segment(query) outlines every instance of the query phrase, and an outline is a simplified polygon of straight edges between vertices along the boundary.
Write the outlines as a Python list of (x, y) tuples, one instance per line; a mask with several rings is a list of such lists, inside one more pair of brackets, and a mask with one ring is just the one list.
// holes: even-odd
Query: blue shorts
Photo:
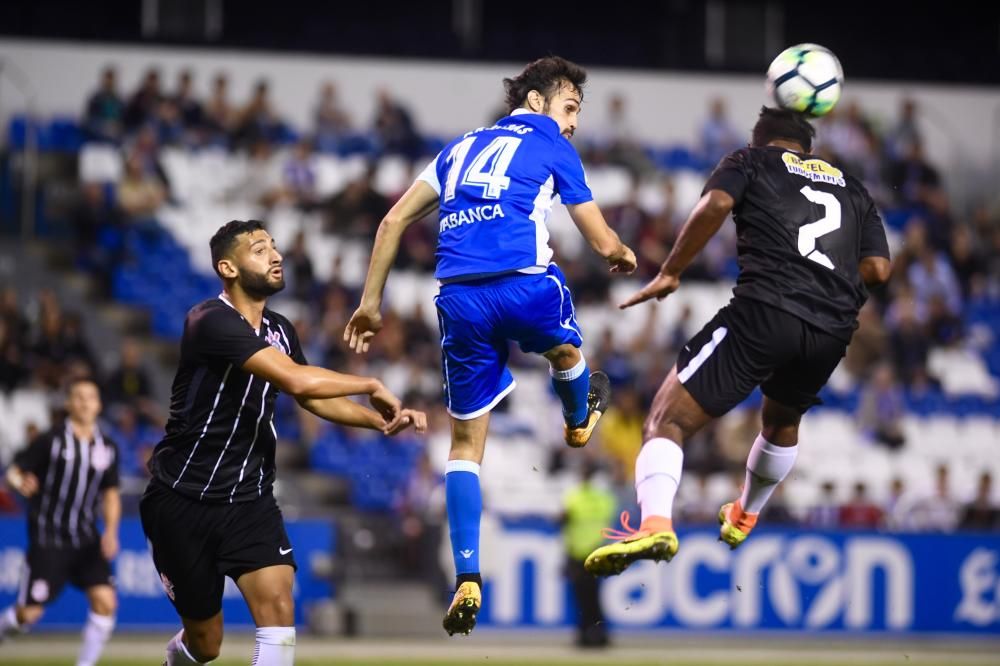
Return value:
[(510, 341), (516, 341), (523, 352), (542, 353), (562, 344), (582, 346), (582, 337), (569, 291), (562, 273), (555, 264), (550, 264), (545, 274), (511, 274), (467, 282), (444, 284), (435, 300), (440, 325), (445, 403), (452, 417), (464, 420), (472, 419), (488, 412), (515, 387), (515, 382), (507, 365)]

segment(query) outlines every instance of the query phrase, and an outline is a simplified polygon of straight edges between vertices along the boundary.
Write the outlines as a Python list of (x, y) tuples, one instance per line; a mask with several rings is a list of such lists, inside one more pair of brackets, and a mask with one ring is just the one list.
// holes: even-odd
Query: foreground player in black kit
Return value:
[[(424, 413), (402, 408), (398, 399), (376, 379), (342, 374), (307, 364), (294, 328), (285, 317), (266, 307), (266, 299), (284, 288), (280, 254), (260, 221), (233, 221), (220, 228), (210, 242), (213, 264), (223, 283), (223, 293), (192, 308), (186, 316), (179, 367), (174, 380), (166, 435), (155, 449), (149, 465), (152, 477), (140, 504), (142, 523), (164, 588), (185, 627), (168, 643), (166, 664), (203, 664), (218, 657), (223, 629), (221, 606), (226, 575), (236, 581), (257, 626), (254, 665), (289, 666), (294, 662), (295, 633), (292, 591), (295, 560), (274, 495), (276, 435), (272, 419), (278, 390), (291, 394), (304, 408), (329, 421), (396, 434), (411, 425), (421, 432), (427, 428)], [(367, 396), (374, 410), (356, 403), (346, 396)]]
[(644, 430), (644, 444), (636, 462), (635, 484), (643, 519), (638, 530), (630, 529), (623, 514), (623, 531), (606, 535), (619, 541), (596, 549), (584, 564), (593, 575), (616, 575), (638, 559), (670, 560), (679, 546), (672, 524), (672, 503), (682, 474), (682, 443), (713, 418), (723, 415), (743, 400), (759, 385), (763, 391), (762, 429), (749, 454), (742, 496), (720, 508), (720, 539), (735, 549), (747, 538), (772, 491), (791, 469), (797, 453), (798, 427), (802, 414), (819, 402), (817, 395), (846, 351), (869, 287), (887, 282), (891, 270), (885, 232), (873, 201), (861, 183), (830, 163), (809, 155), (814, 130), (804, 117), (791, 111), (763, 108), (753, 131), (751, 146), (729, 154), (714, 171), (659, 275), (622, 305), (623, 309), (653, 298), (661, 300), (678, 289), (681, 274), (731, 213), (737, 226), (739, 274), (732, 301), (687, 343), (654, 399)]

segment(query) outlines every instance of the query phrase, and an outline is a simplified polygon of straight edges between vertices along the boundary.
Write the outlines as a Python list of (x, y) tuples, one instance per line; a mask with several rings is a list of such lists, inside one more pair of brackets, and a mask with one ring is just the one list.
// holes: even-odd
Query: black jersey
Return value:
[(35, 439), (15, 456), (14, 463), (20, 470), (34, 474), (38, 478), (39, 490), (29, 499), (29, 536), (32, 543), (43, 547), (80, 548), (96, 542), (100, 536), (95, 523), (100, 491), (119, 486), (118, 451), (115, 443), (96, 429), (92, 440), (84, 441), (74, 436), (68, 421)]
[(849, 342), (856, 325), (857, 313), (869, 296), (859, 272), (859, 260), (869, 256), (890, 257), (883, 225), (871, 197), (859, 181), (828, 162), (811, 155), (804, 155), (779, 147), (737, 149), (722, 160), (709, 179), (704, 191), (718, 189), (728, 193), (736, 200), (733, 215), (737, 228), (739, 274), (734, 296), (766, 302)]
[(164, 438), (156, 447), (149, 464), (153, 476), (174, 490), (197, 500), (212, 502), (235, 502), (250, 501), (270, 492), (273, 484), (276, 438), (273, 416), (278, 389), (265, 380), (243, 370), (243, 364), (258, 351), (273, 346), (301, 364), (307, 364), (294, 329), (284, 316), (265, 308), (261, 327), (258, 331), (222, 296), (197, 305), (189, 311), (185, 322), (179, 366), (173, 384), (169, 417)]

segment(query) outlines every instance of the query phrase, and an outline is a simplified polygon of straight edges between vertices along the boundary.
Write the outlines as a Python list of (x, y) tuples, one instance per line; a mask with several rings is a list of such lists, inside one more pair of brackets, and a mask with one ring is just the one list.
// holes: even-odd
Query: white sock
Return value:
[(667, 438), (654, 438), (644, 444), (636, 460), (635, 475), (635, 485), (642, 521), (651, 516), (672, 518), (672, 503), (680, 482), (683, 464), (683, 452), (680, 446)]
[(201, 666), (211, 662), (199, 662), (191, 655), (183, 641), (184, 631), (182, 628), (167, 644), (167, 653), (166, 666)]
[(256, 632), (256, 643), (252, 666), (294, 666), (294, 650), (296, 642), (295, 627), (257, 627)]
[(115, 624), (115, 616), (98, 615), (92, 611), (88, 613), (88, 618), (82, 633), (82, 644), (76, 666), (95, 666), (103, 650), (113, 631)]
[(28, 628), (22, 627), (17, 618), (15, 605), (11, 605), (0, 614), (0, 640), (4, 637), (22, 633)]
[(759, 513), (763, 508), (777, 486), (793, 468), (797, 454), (797, 446), (778, 446), (766, 440), (762, 435), (758, 435), (751, 449), (747, 459), (745, 483), (740, 501), (743, 510), (750, 513)]

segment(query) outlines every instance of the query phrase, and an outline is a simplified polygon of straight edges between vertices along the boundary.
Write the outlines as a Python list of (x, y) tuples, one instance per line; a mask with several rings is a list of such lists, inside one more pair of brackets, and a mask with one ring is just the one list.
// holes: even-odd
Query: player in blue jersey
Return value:
[(550, 363), (553, 387), (562, 402), (567, 445), (585, 446), (608, 403), (611, 389), (605, 373), (589, 373), (580, 349), (582, 338), (564, 276), (551, 259), (546, 222), (557, 194), (584, 237), (615, 273), (630, 273), (637, 267), (634, 254), (607, 224), (588, 187), (579, 156), (568, 140), (577, 129), (586, 70), (557, 56), (530, 63), (517, 77), (504, 80), (510, 114), (490, 127), (479, 128), (454, 139), (435, 158), (385, 217), (378, 230), (361, 303), (346, 327), (344, 338), (357, 353), (364, 352), (382, 325), (380, 311), (384, 286), (405, 228), (438, 209), (439, 231), (435, 277), (442, 283), (436, 302), (441, 335), (444, 396), (452, 423), (452, 445), (446, 469), (447, 510), (457, 578), (455, 595), (443, 623), (448, 634), (471, 632), (481, 605), (482, 580), (479, 571), (480, 469), (491, 409), (516, 386), (507, 365), (509, 341), (517, 341), (523, 351), (543, 354)]

